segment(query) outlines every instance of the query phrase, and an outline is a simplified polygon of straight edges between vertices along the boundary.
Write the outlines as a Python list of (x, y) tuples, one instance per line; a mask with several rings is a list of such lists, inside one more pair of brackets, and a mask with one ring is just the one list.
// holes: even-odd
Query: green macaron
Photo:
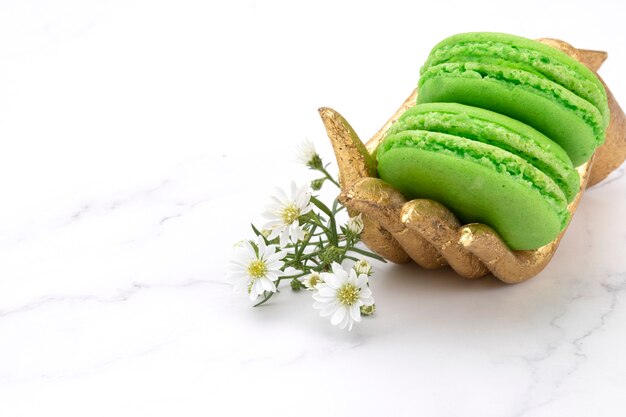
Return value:
[(417, 103), (440, 102), (456, 102), (491, 110), (511, 117), (532, 126), (560, 145), (567, 153), (575, 166), (581, 165), (590, 158), (597, 146), (603, 143), (610, 116), (604, 87), (598, 78), (585, 66), (566, 54), (543, 43), (512, 35), (496, 33), (463, 33), (446, 39), (434, 47), (421, 71)]
[(392, 127), (377, 149), (379, 177), (401, 191), (407, 198), (427, 198), (440, 202), (450, 209), (465, 223), (478, 222), (492, 226), (513, 250), (535, 249), (552, 241), (565, 227), (569, 219), (567, 205), (579, 191), (579, 178), (568, 156), (560, 146), (541, 133), (523, 123), (488, 110), (454, 103), (432, 103), (418, 105), (406, 111)]

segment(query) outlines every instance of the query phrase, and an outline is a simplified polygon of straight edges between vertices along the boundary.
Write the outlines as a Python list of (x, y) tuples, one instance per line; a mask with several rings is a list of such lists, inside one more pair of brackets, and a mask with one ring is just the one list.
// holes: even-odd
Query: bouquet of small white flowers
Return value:
[[(310, 185), (298, 186), (292, 183), (290, 195), (281, 191), (275, 196), (264, 215), (268, 220), (260, 229), (252, 224), (255, 239), (244, 241), (236, 247), (237, 252), (233, 261), (231, 279), (236, 289), (248, 294), (255, 307), (264, 304), (277, 292), (281, 282), (288, 281), (292, 290), (297, 291), (304, 289), (311, 291), (314, 300), (313, 307), (320, 310), (320, 316), (330, 317), (331, 323), (343, 329), (351, 330), (355, 322), (360, 322), (362, 315), (372, 315), (376, 309), (369, 285), (369, 278), (372, 274), (372, 268), (368, 261), (358, 256), (367, 256), (384, 262), (383, 258), (358, 246), (363, 226), (361, 215), (350, 217), (344, 225), (338, 226), (337, 215), (346, 208), (336, 198), (330, 206), (323, 203), (313, 192), (319, 191), (327, 181), (339, 187), (338, 182), (332, 177), (310, 141), (306, 141), (300, 147), (299, 160), (313, 170), (320, 172), (323, 176), (312, 181)], [(346, 271), (342, 266), (347, 261), (353, 261), (353, 266)]]

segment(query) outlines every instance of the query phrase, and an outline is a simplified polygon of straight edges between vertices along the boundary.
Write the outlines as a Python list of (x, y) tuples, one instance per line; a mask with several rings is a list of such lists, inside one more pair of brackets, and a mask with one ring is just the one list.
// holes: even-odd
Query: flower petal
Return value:
[(308, 205), (304, 206), (306, 207), (301, 208), (300, 213), (302, 215), (306, 214), (312, 210), (313, 209), (313, 205), (312, 204), (308, 204), (308, 200), (307, 202)]
[(309, 203), (310, 199), (310, 194), (306, 191), (308, 190), (304, 190), (297, 196), (296, 201), (296, 206), (300, 209), (301, 213), (306, 207)]
[(352, 321), (350, 321), (348, 325), (348, 326), (347, 330), (350, 331), (352, 330), (354, 322)]
[(332, 314), (338, 309), (342, 306), (337, 302), (323, 303), (318, 302), (316, 307), (314, 303), (314, 308), (320, 309), (320, 316), (324, 317), (328, 316)]
[(367, 287), (368, 279), (367, 275), (363, 274), (362, 274), (360, 275), (359, 275), (356, 282), (356, 286), (362, 289), (369, 288)]
[(253, 282), (252, 289), (250, 290), (255, 291), (256, 291), (256, 293), (260, 295), (261, 294), (264, 292), (264, 289), (260, 279), (255, 279)]
[(278, 202), (279, 206), (283, 207), (289, 204), (289, 199), (283, 189), (279, 188), (276, 188), (276, 194), (278, 194), (274, 197), (274, 200)]
[(265, 224), (263, 227), (270, 230), (270, 233), (267, 238), (268, 240), (272, 240), (276, 238), (280, 234), (282, 230), (278, 227), (276, 227), (276, 225)]
[(284, 250), (272, 254), (271, 256), (268, 256), (266, 260), (268, 264), (270, 264), (278, 260), (280, 260), (284, 258), (288, 253), (288, 251), (284, 251)]
[(313, 295), (313, 299), (320, 302), (325, 303), (334, 303), (339, 301), (334, 293), (332, 296), (324, 295), (319, 293), (319, 288), (320, 284), (319, 283), (316, 287), (316, 291)]
[(257, 238), (258, 256), (259, 259), (264, 259), (264, 255), (267, 249), (264, 238), (262, 236), (258, 236)]
[(342, 283), (335, 274), (329, 273), (322, 273), (321, 275), (324, 281), (328, 286), (332, 288), (337, 289), (342, 285)]
[(290, 185), (290, 189), (292, 197), (297, 195), (298, 189), (296, 184), (295, 181), (292, 181)]
[(322, 283), (317, 285), (318, 294), (322, 297), (336, 298), (337, 294), (337, 290), (332, 288), (327, 285)]
[(370, 306), (374, 304), (375, 303), (374, 299), (371, 295), (371, 292), (370, 294), (362, 295), (360, 295), (359, 300), (360, 301), (366, 306)]
[(270, 280), (270, 281), (274, 281), (278, 280), (279, 277), (278, 276), (275, 272), (271, 271), (267, 271), (264, 277), (260, 278), (262, 279), (264, 278)]
[(283, 227), (280, 233), (280, 236), (279, 243), (281, 247), (285, 247), (289, 242), (289, 230), (287, 227)]
[(265, 291), (273, 292), (277, 291), (274, 283), (269, 279), (264, 277), (258, 279), (262, 287)]
[(335, 275), (340, 281), (341, 284), (347, 283), (348, 279), (348, 274), (342, 267), (339, 263), (335, 262), (334, 261), (331, 265), (332, 270)]
[(301, 274), (304, 272), (293, 267), (287, 267), (284, 272), (285, 275), (296, 275)]
[(331, 318), (331, 324), (333, 325), (337, 325), (341, 323), (345, 319), (347, 312), (347, 310), (345, 306), (340, 306), (334, 313)]
[[(276, 252), (276, 246), (274, 245), (266, 245), (263, 239), (260, 237), (263, 246), (263, 250), (261, 251), (260, 249), (261, 259), (266, 260)], [(261, 247), (261, 244), (259, 244), (259, 247)]]
[(342, 329), (346, 329), (344, 328), (348, 327), (348, 330), (351, 330), (353, 322), (349, 314), (346, 314), (346, 315), (342, 321), (339, 326)]
[(355, 322), (359, 322), (361, 321), (361, 317), (360, 308), (358, 304), (359, 303), (354, 303), (354, 304), (350, 306), (350, 315), (353, 321), (354, 320)]
[(366, 298), (371, 297), (372, 293), (371, 289), (370, 288), (366, 286), (367, 287), (360, 288), (359, 294), (359, 298)]
[(352, 267), (349, 272), (348, 280), (346, 281), (352, 285), (357, 286), (357, 276), (356, 272)]
[(257, 256), (255, 251), (251, 244), (248, 240), (244, 240), (242, 243), (243, 246), (249, 254), (251, 259), (257, 259)]

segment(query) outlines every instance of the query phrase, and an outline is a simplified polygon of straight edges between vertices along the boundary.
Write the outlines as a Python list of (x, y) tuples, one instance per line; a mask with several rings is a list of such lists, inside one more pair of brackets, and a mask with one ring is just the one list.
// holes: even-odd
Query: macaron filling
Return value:
[(604, 134), (605, 128), (602, 115), (594, 105), (559, 85), (547, 79), (526, 71), (500, 66), (485, 64), (478, 62), (467, 62), (465, 63), (445, 63), (428, 68), (422, 75), (419, 82), (420, 87), (433, 78), (442, 77), (448, 78), (453, 77), (472, 79), (481, 79), (501, 83), (505, 86), (513, 86), (527, 90), (558, 103), (575, 114), (592, 128), (597, 147), (604, 141)]

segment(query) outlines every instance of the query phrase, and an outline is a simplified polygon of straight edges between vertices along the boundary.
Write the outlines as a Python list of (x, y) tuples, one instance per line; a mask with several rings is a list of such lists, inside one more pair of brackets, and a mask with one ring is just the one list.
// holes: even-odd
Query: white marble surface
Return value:
[(290, 159), (296, 143), (309, 136), (328, 160), (332, 156), (315, 109), (323, 104), (340, 110), (364, 137), (371, 135), (412, 89), (420, 66), (432, 45), (450, 33), (472, 30), (500, 30), (532, 37), (557, 36), (583, 48), (607, 49), (611, 55), (601, 72), (619, 100), (626, 101), (623, 13), (618, 2), (570, 3), (565, 7), (547, 2), (524, 2), (524, 7), (507, 9), (504, 3), (464, 2), (417, 6), (418, 2), (380, 4), (320, 2), (307, 6), (257, 1), (207, 2), (203, 1), (42, 0), (0, 2), (0, 186), (0, 416), (219, 416), (242, 415), (293, 416), (379, 416), (388, 415), (512, 417), (567, 416), (622, 416), (626, 414), (626, 183), (625, 168), (587, 193), (553, 262), (539, 277), (511, 287), (490, 278), (467, 282), (447, 270), (427, 272), (411, 265), (377, 265), (372, 285), (379, 312), (349, 333), (333, 328), (312, 309), (308, 293), (292, 294), (288, 288), (262, 308), (253, 309), (224, 282), (233, 242), (249, 236), (248, 222), (257, 221), (274, 187), (312, 178)]

